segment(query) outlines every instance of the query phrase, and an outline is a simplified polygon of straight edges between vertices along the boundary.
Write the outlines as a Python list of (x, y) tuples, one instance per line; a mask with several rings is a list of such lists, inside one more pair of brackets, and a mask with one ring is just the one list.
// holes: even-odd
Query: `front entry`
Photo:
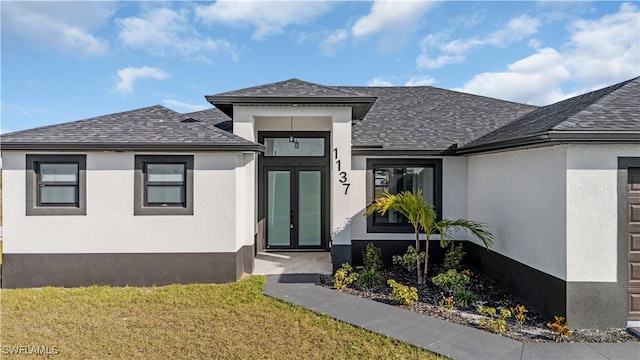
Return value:
[(294, 134), (274, 132), (260, 132), (259, 141), (267, 146), (265, 154), (259, 156), (259, 187), (259, 216), (263, 248), (267, 250), (328, 250), (328, 203), (329, 190), (327, 182), (328, 162), (328, 147), (329, 143), (328, 132), (307, 132)]
[(286, 249), (311, 248), (324, 248), (323, 240), (326, 236), (324, 232), (326, 220), (325, 212), (326, 204), (324, 191), (326, 180), (324, 168), (306, 167), (265, 167), (267, 181), (266, 198), (266, 244), (268, 249), (282, 248)]

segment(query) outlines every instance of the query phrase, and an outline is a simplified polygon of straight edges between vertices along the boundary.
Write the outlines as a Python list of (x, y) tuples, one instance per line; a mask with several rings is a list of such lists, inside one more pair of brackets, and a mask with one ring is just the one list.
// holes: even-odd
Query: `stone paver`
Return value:
[(317, 274), (285, 274), (283, 275), (267, 275), (267, 281), (264, 290), (265, 294), (306, 308), (365, 329), (421, 347), (436, 353), (458, 359), (516, 359), (523, 360), (546, 359), (631, 359), (640, 360), (640, 343), (604, 344), (593, 344), (577, 343), (573, 344), (535, 343), (524, 343), (470, 327), (415, 313), (411, 311), (351, 295), (319, 286), (319, 278)]

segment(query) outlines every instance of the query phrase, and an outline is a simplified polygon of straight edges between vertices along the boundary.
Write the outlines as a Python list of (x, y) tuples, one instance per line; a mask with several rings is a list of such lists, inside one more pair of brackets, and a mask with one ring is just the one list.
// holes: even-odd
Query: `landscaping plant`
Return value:
[(447, 252), (446, 252), (443, 265), (445, 270), (451, 270), (451, 269), (459, 271), (461, 268), (462, 261), (466, 253), (464, 252), (462, 244), (455, 246), (452, 244)]
[(506, 319), (511, 317), (511, 312), (508, 308), (503, 308), (500, 313), (500, 318), (496, 317), (497, 312), (495, 308), (491, 307), (486, 307), (478, 306), (477, 310), (483, 317), (479, 321), (479, 325), (492, 332), (502, 334), (507, 331), (507, 324)]
[(554, 316), (556, 321), (553, 323), (547, 323), (547, 327), (549, 327), (554, 334), (555, 340), (558, 343), (563, 336), (570, 337), (572, 334), (568, 327), (569, 325), (565, 318), (561, 316)]
[(522, 327), (524, 324), (526, 320), (526, 313), (528, 313), (528, 311), (525, 307), (524, 305), (517, 305), (511, 309), (512, 311), (515, 315), (514, 315), (519, 326)]
[(371, 267), (370, 268), (366, 268), (358, 275), (357, 284), (361, 287), (367, 289), (373, 289), (377, 287), (383, 281), (383, 276), (380, 271), (375, 268)]
[(373, 243), (368, 243), (366, 246), (365, 251), (362, 252), (363, 258), (363, 264), (366, 269), (374, 269), (378, 271), (382, 270), (384, 266), (382, 259), (382, 254), (381, 249), (377, 248)]
[(343, 289), (350, 284), (357, 280), (358, 274), (354, 272), (350, 264), (346, 263), (343, 263), (341, 268), (336, 271), (333, 277), (333, 284), (336, 289)]
[(422, 251), (419, 256), (416, 251), (415, 247), (411, 246), (408, 246), (407, 251), (402, 255), (393, 255), (392, 260), (394, 264), (404, 267), (408, 271), (406, 272), (412, 273), (416, 268), (416, 264), (424, 261), (426, 254)]
[(411, 305), (417, 301), (418, 297), (417, 288), (408, 286), (398, 283), (395, 280), (391, 279), (387, 282), (392, 289), (390, 295), (392, 299), (406, 305)]
[(455, 270), (451, 269), (432, 278), (432, 282), (437, 286), (445, 290), (450, 297), (457, 290), (463, 289), (470, 283), (470, 279), (466, 274), (460, 273)]
[[(427, 203), (423, 195), (422, 190), (418, 190), (415, 194), (409, 191), (405, 191), (398, 194), (393, 194), (386, 192), (366, 208), (365, 216), (369, 216), (376, 212), (383, 216), (390, 209), (396, 210), (407, 218), (409, 222), (414, 228), (416, 247), (416, 252), (420, 253), (419, 231), (422, 229), (426, 236), (425, 256), (424, 273), (424, 279), (427, 275), (428, 263), (428, 250), (430, 237), (436, 233), (440, 233), (440, 245), (444, 247), (450, 244), (454, 233), (463, 229), (469, 232), (475, 237), (482, 241), (488, 250), (493, 242), (493, 235), (485, 229), (483, 224), (477, 222), (461, 219), (453, 220), (443, 219), (437, 222), (437, 215), (432, 204)], [(418, 277), (418, 284), (423, 284), (423, 277), (421, 273), (421, 263), (417, 257), (416, 266)]]
[(457, 289), (454, 293), (455, 302), (464, 307), (469, 307), (478, 301), (478, 298), (476, 294), (470, 290), (466, 289)]

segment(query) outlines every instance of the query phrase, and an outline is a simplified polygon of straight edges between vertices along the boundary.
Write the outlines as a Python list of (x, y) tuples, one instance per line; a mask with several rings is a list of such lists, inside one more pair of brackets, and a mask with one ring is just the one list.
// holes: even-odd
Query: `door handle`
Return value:
[(292, 209), (290, 212), (290, 229), (293, 229), (294, 227), (294, 213)]

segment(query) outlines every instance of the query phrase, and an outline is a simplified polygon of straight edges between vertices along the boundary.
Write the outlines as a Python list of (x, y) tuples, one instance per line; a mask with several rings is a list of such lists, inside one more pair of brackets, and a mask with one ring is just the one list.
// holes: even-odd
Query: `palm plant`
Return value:
[[(376, 212), (382, 215), (386, 214), (388, 210), (392, 209), (399, 212), (406, 217), (415, 230), (416, 252), (420, 254), (419, 233), (420, 229), (424, 230), (426, 237), (426, 242), (425, 251), (428, 255), (429, 240), (432, 234), (440, 233), (440, 245), (444, 247), (452, 243), (453, 234), (458, 231), (463, 229), (468, 231), (474, 236), (483, 242), (486, 248), (489, 249), (493, 242), (493, 235), (485, 229), (483, 224), (476, 222), (462, 219), (454, 220), (444, 219), (436, 221), (437, 215), (433, 206), (426, 201), (423, 196), (422, 190), (419, 189), (415, 194), (409, 191), (405, 191), (397, 194), (393, 194), (386, 192), (366, 208), (365, 216), (369, 216)], [(423, 284), (423, 278), (419, 256), (416, 263), (417, 272), (418, 284)], [(424, 279), (427, 275), (428, 263), (428, 256), (425, 256)]]

